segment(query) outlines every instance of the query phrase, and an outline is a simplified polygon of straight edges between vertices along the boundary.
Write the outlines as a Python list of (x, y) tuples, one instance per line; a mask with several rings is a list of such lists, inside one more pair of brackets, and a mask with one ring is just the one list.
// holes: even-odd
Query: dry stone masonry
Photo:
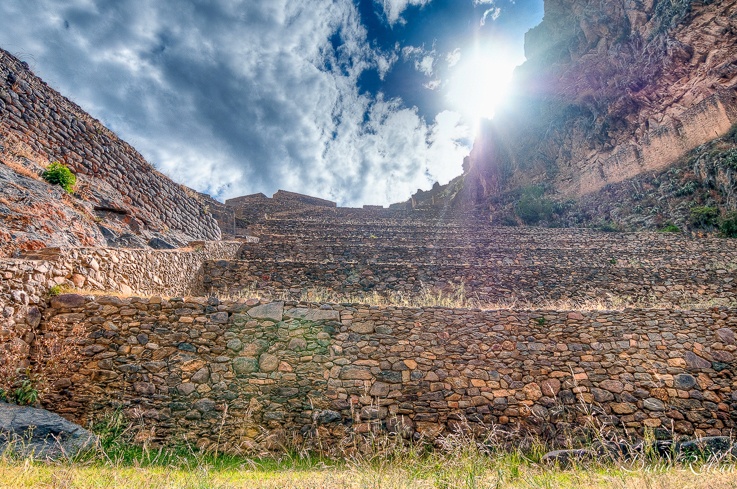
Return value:
[(318, 216), (311, 220), (277, 216), (260, 223), (260, 243), (243, 245), (237, 261), (211, 261), (205, 265), (205, 286), (211, 291), (234, 293), (255, 288), (275, 296), (286, 293), (298, 297), (309, 288), (320, 288), (355, 296), (371, 292), (412, 294), (428, 289), (451, 293), (462, 289), (466, 295), (484, 303), (519, 301), (544, 305), (553, 299), (583, 301), (615, 298), (627, 303), (644, 302), (648, 303), (667, 302), (684, 306), (697, 303), (727, 304), (735, 298), (737, 259), (725, 240), (715, 238), (695, 240), (679, 235), (660, 233), (606, 233), (583, 229), (495, 228), (481, 222), (452, 219), (395, 220), (368, 217), (363, 221), (342, 218), (341, 214)]
[(47, 318), (86, 325), (79, 362), (69, 376), (55, 380), (58, 389), (48, 402), (69, 418), (84, 422), (119, 404), (141, 417), (156, 441), (189, 439), (202, 447), (219, 447), (231, 451), (272, 448), (295, 438), (319, 438), (324, 442), (348, 442), (350, 435), (386, 430), (431, 439), (460, 427), (481, 434), (493, 426), (551, 436), (568, 426), (594, 421), (605, 427), (642, 435), (646, 427), (665, 435), (728, 435), (734, 428), (737, 394), (734, 378), (737, 320), (733, 309), (715, 308), (696, 311), (640, 310), (577, 312), (543, 310), (489, 311), (434, 308), (371, 307), (358, 304), (310, 304), (294, 302), (222, 301), (215, 299), (149, 299), (87, 298), (70, 294), (53, 299)]
[(21, 259), (0, 259), (0, 343), (14, 343), (28, 354), (35, 339), (34, 332), (40, 324), (49, 297), (54, 288), (74, 288), (102, 292), (116, 292), (124, 294), (158, 294), (166, 296), (173, 296), (202, 294), (203, 265), (206, 260), (233, 258), (242, 242), (191, 242), (190, 248), (158, 251), (141, 249), (109, 249), (99, 248), (45, 249)]
[[(52, 391), (43, 403), (70, 419), (86, 424), (119, 407), (152, 443), (167, 443), (185, 439), (203, 448), (238, 451), (279, 449), (299, 441), (339, 447), (372, 433), (392, 433), (426, 441), (462, 429), (483, 438), (493, 427), (521, 437), (532, 434), (556, 441), (582, 426), (639, 437), (652, 429), (659, 438), (730, 435), (737, 420), (735, 267), (731, 241), (660, 234), (601, 233), (596, 231), (495, 228), (472, 217), (403, 209), (342, 209), (284, 192), (273, 197), (249, 196), (228, 204), (241, 228), (259, 236), (243, 243), (202, 243), (189, 251), (49, 250), (45, 254), (59, 254), (58, 261), (18, 261), (4, 272), (16, 286), (1, 289), (6, 300), (40, 297), (22, 283), (84, 282), (85, 286), (148, 292), (148, 298), (61, 294), (26, 310), (26, 316), (10, 332), (30, 346), (52, 336), (70, 339), (78, 349), (70, 370), (53, 374)], [(417, 292), (420, 286), (458, 287), (479, 298), (526, 300), (527, 306), (487, 310), (440, 307), (372, 306), (355, 302), (311, 303), (296, 298), (313, 287), (335, 292)], [(672, 307), (565, 310), (552, 308), (550, 300), (596, 298), (605, 294), (627, 295), (635, 303), (656, 298)]]
[(152, 168), (138, 152), (73, 103), (54, 90), (32, 73), (25, 64), (0, 48), (0, 135), (14, 134), (40, 154), (46, 155), (49, 161), (58, 161), (68, 166), (83, 179), (89, 179), (91, 184), (85, 187), (85, 198), (93, 202), (99, 216), (121, 217), (132, 230), (145, 229), (160, 232), (176, 231), (190, 239), (218, 240), (221, 234), (216, 220), (206, 211), (209, 201), (190, 189), (175, 183)]

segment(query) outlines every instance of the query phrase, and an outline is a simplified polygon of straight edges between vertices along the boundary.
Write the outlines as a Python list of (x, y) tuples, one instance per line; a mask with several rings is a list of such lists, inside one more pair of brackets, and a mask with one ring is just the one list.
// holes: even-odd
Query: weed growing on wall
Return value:
[(658, 230), (659, 232), (670, 233), (680, 233), (681, 231), (679, 227), (674, 224), (670, 222), (666, 222), (663, 226), (663, 227)]
[(52, 162), (43, 173), (42, 176), (48, 183), (61, 186), (67, 193), (72, 193), (73, 189), (76, 184), (76, 177), (68, 167), (58, 162)]

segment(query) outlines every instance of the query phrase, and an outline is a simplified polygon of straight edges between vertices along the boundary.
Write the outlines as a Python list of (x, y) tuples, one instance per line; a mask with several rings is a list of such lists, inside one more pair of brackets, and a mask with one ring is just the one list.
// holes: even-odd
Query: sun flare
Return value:
[(450, 83), (449, 96), (450, 102), (466, 117), (476, 123), (482, 119), (489, 119), (493, 117), (498, 106), (508, 96), (514, 68), (518, 64), (499, 54), (485, 54), (479, 53), (472, 57), (461, 60), (455, 68), (455, 73)]

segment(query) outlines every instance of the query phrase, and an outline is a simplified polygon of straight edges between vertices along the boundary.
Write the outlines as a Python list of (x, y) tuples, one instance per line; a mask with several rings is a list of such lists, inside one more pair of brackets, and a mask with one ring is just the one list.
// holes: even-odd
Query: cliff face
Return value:
[(664, 169), (693, 148), (727, 133), (737, 119), (737, 0), (711, 1), (667, 0), (546, 0), (544, 21), (526, 35), (527, 62), (516, 71), (516, 95), (478, 137), (465, 166), (463, 189), (457, 200), (465, 206), (485, 207), (503, 199), (504, 194), (533, 185), (544, 185), (547, 194), (559, 199), (578, 199), (613, 184), (650, 172)]
[[(93, 246), (166, 247), (184, 244), (189, 241), (220, 239), (220, 231), (216, 220), (210, 215), (208, 199), (188, 188), (174, 182), (151, 167), (138, 152), (73, 103), (48, 86), (31, 72), (25, 64), (0, 49), (0, 199), (0, 256), (19, 251), (49, 246)], [(67, 195), (57, 186), (50, 186), (39, 177), (43, 170), (53, 160), (65, 164), (76, 174), (78, 181), (74, 195)]]

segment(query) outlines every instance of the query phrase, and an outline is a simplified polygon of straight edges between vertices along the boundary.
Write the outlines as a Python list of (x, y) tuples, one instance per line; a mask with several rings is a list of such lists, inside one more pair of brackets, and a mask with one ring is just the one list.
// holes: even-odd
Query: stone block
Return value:
[(698, 384), (696, 378), (688, 374), (679, 374), (674, 377), (674, 388), (681, 390), (688, 390)]
[(283, 313), (285, 317), (310, 321), (340, 320), (340, 315), (338, 311), (332, 310), (297, 308), (290, 308)]
[(248, 357), (238, 357), (233, 360), (233, 369), (237, 376), (242, 376), (247, 375), (259, 371), (259, 363), (256, 358)]
[(341, 370), (339, 378), (342, 380), (369, 380), (373, 379), (373, 375), (369, 367), (349, 366), (343, 366)]
[(688, 351), (684, 355), (684, 359), (688, 367), (695, 369), (704, 369), (711, 368), (711, 362), (708, 361), (692, 352)]
[(727, 345), (733, 345), (737, 344), (734, 331), (728, 328), (722, 328), (716, 331), (717, 339), (721, 342)]
[(279, 359), (275, 356), (268, 353), (263, 353), (259, 358), (258, 366), (261, 371), (268, 373), (277, 370), (279, 363)]
[(621, 415), (625, 415), (635, 413), (637, 410), (637, 406), (631, 403), (612, 403), (611, 408), (614, 413)]
[(51, 303), (51, 307), (55, 309), (73, 309), (82, 307), (86, 304), (87, 300), (84, 296), (77, 294), (61, 294), (52, 298)]
[(369, 321), (365, 322), (354, 322), (349, 326), (350, 330), (356, 333), (361, 334), (369, 334), (374, 333), (375, 326), (373, 321)]
[(600, 388), (616, 394), (618, 394), (624, 391), (624, 384), (617, 380), (606, 380), (599, 383)]
[(273, 303), (264, 304), (251, 308), (246, 312), (249, 316), (255, 319), (269, 319), (278, 322), (283, 320), (284, 302), (271, 302)]

